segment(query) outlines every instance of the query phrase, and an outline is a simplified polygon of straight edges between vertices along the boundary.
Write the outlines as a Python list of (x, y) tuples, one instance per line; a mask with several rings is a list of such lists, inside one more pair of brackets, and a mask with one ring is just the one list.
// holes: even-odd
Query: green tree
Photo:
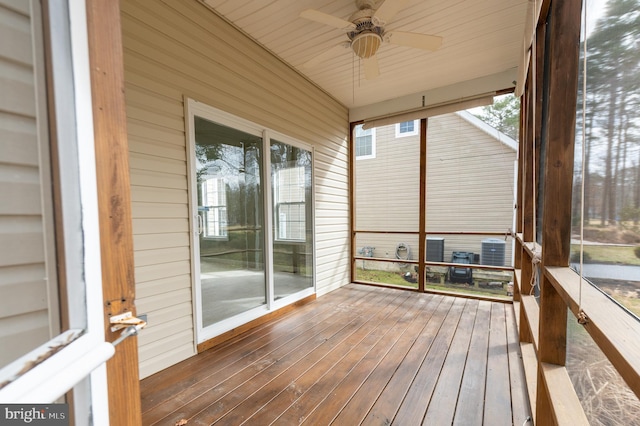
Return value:
[(511, 94), (498, 97), (493, 104), (482, 108), (482, 112), (475, 115), (482, 120), (496, 129), (516, 140), (518, 140), (520, 108), (520, 100)]
[(637, 138), (637, 129), (635, 125), (639, 98), (640, 50), (638, 42), (640, 35), (640, 0), (610, 0), (607, 4), (605, 14), (599, 19), (593, 32), (587, 40), (587, 98), (590, 103), (587, 107), (595, 117), (589, 124), (592, 128), (587, 130), (588, 144), (596, 147), (599, 154), (590, 159), (597, 163), (585, 165), (589, 168), (592, 164), (604, 177), (601, 205), (601, 224), (615, 223), (621, 209), (626, 203), (626, 196), (638, 194), (638, 181), (632, 191), (624, 191), (625, 185), (631, 184), (627, 180), (628, 159), (630, 145), (635, 145)]

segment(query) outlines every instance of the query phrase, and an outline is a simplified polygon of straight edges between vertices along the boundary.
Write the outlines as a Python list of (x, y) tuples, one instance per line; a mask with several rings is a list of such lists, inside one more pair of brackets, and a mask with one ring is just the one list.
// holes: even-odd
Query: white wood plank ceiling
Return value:
[[(415, 94), (422, 94), (445, 87), (469, 86), (469, 82), (496, 75), (502, 75), (501, 84), (496, 90), (512, 88), (521, 58), (528, 0), (404, 0), (405, 5), (385, 27), (385, 32), (396, 30), (443, 36), (442, 46), (435, 52), (383, 43), (377, 54), (380, 74), (376, 79), (365, 79), (363, 61), (349, 48), (336, 48), (331, 56), (312, 67), (304, 65), (312, 58), (348, 40), (346, 31), (301, 18), (300, 13), (307, 9), (313, 9), (346, 20), (358, 9), (354, 0), (200, 0), (300, 72), (352, 110), (361, 107)], [(381, 5), (383, 0), (377, 0), (375, 8)]]

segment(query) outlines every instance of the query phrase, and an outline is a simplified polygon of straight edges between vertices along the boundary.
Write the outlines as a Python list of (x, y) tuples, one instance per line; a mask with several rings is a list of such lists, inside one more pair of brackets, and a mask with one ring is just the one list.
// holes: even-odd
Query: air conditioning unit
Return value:
[(496, 238), (488, 238), (481, 241), (481, 264), (485, 265), (498, 266), (505, 266), (505, 249), (506, 245), (504, 240)]
[(427, 237), (426, 246), (426, 261), (437, 262), (444, 262), (444, 238), (431, 237)]

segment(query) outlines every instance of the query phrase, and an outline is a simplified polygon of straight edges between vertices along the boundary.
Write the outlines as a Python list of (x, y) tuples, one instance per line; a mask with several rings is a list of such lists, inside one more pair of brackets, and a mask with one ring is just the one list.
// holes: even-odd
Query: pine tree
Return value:
[[(587, 41), (588, 50), (587, 67), (587, 99), (591, 102), (587, 107), (594, 116), (591, 129), (587, 130), (589, 149), (601, 154), (593, 157), (594, 165), (602, 164), (604, 177), (601, 205), (601, 224), (616, 222), (619, 212), (625, 201), (619, 197), (619, 188), (625, 184), (626, 156), (626, 145), (637, 140), (636, 122), (638, 115), (637, 110), (640, 94), (639, 88), (640, 70), (640, 0), (610, 0), (608, 4), (605, 14), (597, 23), (595, 29)], [(636, 181), (633, 193), (639, 193), (637, 187), (640, 183)], [(592, 164), (584, 166), (590, 168)]]

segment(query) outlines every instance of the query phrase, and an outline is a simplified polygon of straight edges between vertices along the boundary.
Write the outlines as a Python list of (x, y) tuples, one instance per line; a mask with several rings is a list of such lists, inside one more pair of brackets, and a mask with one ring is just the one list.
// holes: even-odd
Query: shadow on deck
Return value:
[(237, 337), (143, 380), (141, 384), (143, 424), (174, 425), (184, 419), (188, 426), (206, 424), (235, 425), (239, 424), (260, 425), (276, 424), (343, 425), (372, 424), (427, 425), (523, 425), (530, 413), (513, 307), (509, 304), (356, 285), (348, 285)]

